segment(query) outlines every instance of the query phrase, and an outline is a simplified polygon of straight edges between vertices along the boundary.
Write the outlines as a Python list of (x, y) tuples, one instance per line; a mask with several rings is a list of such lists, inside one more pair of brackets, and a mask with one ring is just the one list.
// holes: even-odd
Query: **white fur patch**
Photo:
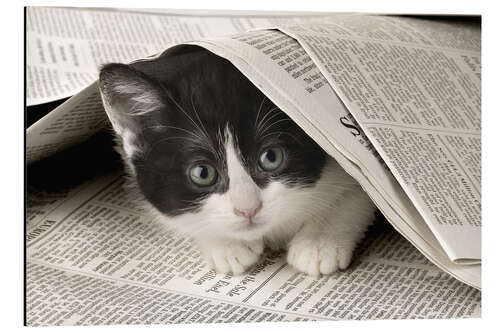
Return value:
[(228, 196), (235, 209), (246, 212), (258, 209), (262, 204), (259, 187), (255, 183), (243, 166), (239, 156), (241, 155), (236, 150), (232, 135), (226, 128), (226, 141), (225, 145), (227, 168), (228, 169), (229, 185)]
[[(313, 275), (328, 274), (348, 266), (356, 244), (361, 238), (367, 226), (372, 222), (375, 206), (352, 178), (333, 159), (328, 158), (320, 179), (311, 187), (290, 187), (281, 182), (273, 181), (263, 189), (258, 188), (241, 164), (236, 150), (227, 144), (228, 166), (232, 184), (229, 191), (223, 194), (216, 193), (211, 195), (203, 202), (200, 210), (165, 219), (169, 226), (194, 239), (210, 264), (220, 272), (240, 274), (258, 260), (262, 247), (261, 242), (274, 249), (289, 248), (288, 262), (298, 270)], [(236, 215), (233, 211), (235, 204), (242, 204), (246, 199), (254, 202), (258, 199), (262, 200), (262, 208), (252, 219), (252, 224), (248, 224), (248, 219)]]

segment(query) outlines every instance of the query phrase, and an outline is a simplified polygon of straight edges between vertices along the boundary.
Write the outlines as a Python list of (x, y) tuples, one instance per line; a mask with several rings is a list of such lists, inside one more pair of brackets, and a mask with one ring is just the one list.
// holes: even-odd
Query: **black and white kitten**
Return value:
[(186, 54), (173, 56), (152, 64), (108, 64), (100, 71), (100, 89), (106, 111), (119, 138), (119, 149), (141, 192), (168, 226), (194, 239), (210, 264), (219, 272), (240, 274), (257, 262), (265, 246), (288, 249), (287, 262), (300, 271), (313, 275), (328, 274), (347, 267), (351, 260), (353, 249), (374, 217), (375, 206), (357, 183), (298, 126), (260, 91), (228, 61), (205, 50), (198, 49)]

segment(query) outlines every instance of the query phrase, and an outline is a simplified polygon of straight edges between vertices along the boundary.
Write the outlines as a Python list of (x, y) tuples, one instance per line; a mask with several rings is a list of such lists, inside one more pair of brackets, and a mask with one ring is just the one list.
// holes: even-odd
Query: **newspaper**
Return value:
[(148, 10), (141, 11), (135, 10), (37, 7), (28, 7), (26, 15), (27, 44), (26, 85), (26, 102), (28, 106), (52, 101), (75, 95), (73, 99), (57, 108), (45, 117), (28, 128), (26, 143), (26, 160), (30, 163), (84, 141), (108, 124), (94, 81), (98, 78), (98, 67), (109, 62), (127, 62), (155, 55), (169, 46), (185, 41), (241, 32), (257, 27), (283, 23), (294, 24), (317, 19), (326, 16), (324, 13), (268, 13), (264, 15), (260, 13), (247, 14), (241, 13), (201, 11), (197, 15), (189, 14), (181, 11), (171, 12)]
[(197, 249), (189, 241), (166, 230), (128, 200), (123, 187), (124, 178), (120, 171), (98, 177), (67, 193), (54, 195), (52, 200), (33, 205), (28, 211), (29, 221), (27, 232), (27, 325), (44, 325), (152, 324), (159, 323), (191, 323), (374, 319), (464, 318), (480, 316), (480, 291), (467, 286), (437, 268), (396, 232), (380, 225), (373, 227), (356, 253), (354, 261), (346, 271), (320, 278), (314, 278), (298, 272), (286, 264), (286, 257), (280, 252), (269, 252), (245, 275), (235, 277), (216, 273), (207, 266)]
[(198, 15), (180, 11), (175, 12), (158, 10), (124, 10), (108, 8), (72, 8), (28, 7), (27, 12), (27, 56), (29, 60), (26, 67), (27, 81), (27, 105), (34, 105), (68, 97), (78, 93), (97, 79), (99, 66), (109, 62), (129, 62), (159, 53), (171, 45), (186, 41), (242, 32), (256, 27), (282, 23), (289, 24), (300, 23), (311, 18), (324, 17), (325, 13), (286, 13), (258, 14), (200, 11)]
[(405, 18), (350, 15), (345, 17), (325, 20), (321, 25), (302, 24), (282, 30), (298, 40), (320, 69), (381, 155), (435, 235), (441, 240), (445, 251), (453, 261), (465, 264), (474, 264), (480, 262), (481, 254), (481, 190), (481, 90), (480, 31), (466, 26), (458, 28), (452, 25)]
[[(317, 279), (300, 274), (288, 267), (282, 253), (268, 253), (254, 269), (241, 277), (219, 275), (208, 269), (191, 243), (152, 223), (148, 215), (127, 201), (122, 188), (123, 174), (109, 174), (62, 193), (29, 192), (27, 238), (27, 319), (29, 325), (251, 321), (345, 319), (434, 318), (478, 317), (480, 312), (481, 262), (480, 243), (480, 30), (435, 22), (423, 24), (419, 19), (342, 14), (276, 17), (223, 16), (197, 17), (159, 12), (130, 12), (110, 10), (28, 8), (28, 16), (37, 16), (36, 36), (42, 45), (49, 45), (73, 25), (59, 23), (63, 16), (74, 15), (88, 23), (86, 35), (65, 34), (65, 46), (77, 41), (85, 54), (90, 54), (99, 38), (125, 34), (115, 31), (117, 22), (154, 22), (159, 34), (164, 34), (164, 21), (185, 32), (184, 37), (147, 49), (142, 56), (127, 58), (118, 39), (105, 45), (118, 57), (89, 58), (82, 71), (95, 78), (99, 62), (128, 61), (158, 53), (142, 61), (167, 61), (171, 54), (183, 52), (185, 45), (175, 45), (160, 53), (170, 42), (197, 45), (228, 59), (358, 181), (395, 229), (379, 232), (374, 227), (360, 247), (348, 271)], [(81, 82), (86, 88), (27, 129), (27, 162), (34, 162), (84, 140), (108, 125), (93, 79)], [(33, 80), (28, 86), (44, 87), (51, 92), (38, 102), (67, 96), (73, 92), (59, 90), (48, 81)], [(109, 33), (97, 36), (92, 28), (98, 21), (110, 27)], [(390, 58), (382, 50), (402, 61), (402, 69), (389, 71), (397, 62), (379, 65)], [(62, 82), (73, 69), (53, 66)], [(411, 75), (427, 71), (431, 74), (427, 78)], [(28, 45), (36, 45), (35, 41), (28, 32)], [(39, 72), (47, 68), (34, 60)], [(424, 58), (430, 54), (438, 66)], [(229, 36), (213, 37), (224, 30)], [(416, 61), (416, 54), (423, 58), (424, 62)]]

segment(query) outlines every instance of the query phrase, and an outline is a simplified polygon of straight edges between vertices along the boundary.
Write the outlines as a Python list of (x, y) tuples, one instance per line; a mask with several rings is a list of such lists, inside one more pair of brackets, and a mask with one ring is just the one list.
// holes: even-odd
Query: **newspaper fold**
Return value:
[(480, 79), (481, 72), (480, 31), (467, 27), (407, 18), (351, 15), (322, 21), (321, 25), (306, 24), (279, 29), (297, 40), (311, 57), (386, 163), (442, 245), (445, 251), (455, 263), (474, 264), (481, 262), (481, 102)]

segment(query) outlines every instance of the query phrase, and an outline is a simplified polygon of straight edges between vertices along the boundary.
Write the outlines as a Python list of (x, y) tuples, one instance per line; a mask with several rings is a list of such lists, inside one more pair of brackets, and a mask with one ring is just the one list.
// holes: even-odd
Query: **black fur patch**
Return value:
[[(136, 145), (142, 149), (142, 153), (134, 154), (131, 161), (136, 173), (138, 185), (148, 200), (161, 212), (170, 215), (178, 215), (185, 211), (195, 210), (199, 207), (201, 199), (212, 193), (223, 193), (227, 191), (230, 182), (228, 178), (223, 137), (226, 126), (230, 129), (246, 169), (258, 186), (263, 188), (273, 179), (285, 179), (290, 186), (313, 184), (319, 177), (325, 162), (325, 153), (305, 132), (280, 110), (228, 61), (205, 50), (199, 48), (187, 54), (167, 57), (151, 63), (140, 63), (132, 65), (110, 64), (103, 67), (100, 74), (100, 85), (105, 99), (111, 104), (112, 110), (136, 136)], [(138, 107), (133, 94), (127, 94), (114, 88), (123, 83), (132, 83), (140, 86), (158, 99), (159, 108), (152, 112), (127, 116), (128, 109)], [(199, 187), (189, 180), (189, 168), (195, 162), (207, 162), (214, 166), (218, 174), (217, 182), (209, 187)], [(281, 146), (285, 153), (283, 165), (274, 172), (263, 172), (258, 167), (259, 156), (266, 148)]]

